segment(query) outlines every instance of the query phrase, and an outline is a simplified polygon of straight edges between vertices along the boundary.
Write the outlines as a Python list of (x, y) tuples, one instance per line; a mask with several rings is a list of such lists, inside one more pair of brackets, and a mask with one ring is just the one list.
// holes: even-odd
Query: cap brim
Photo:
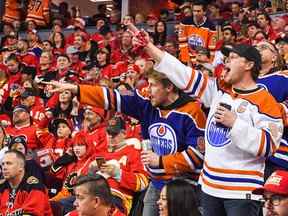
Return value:
[(231, 46), (224, 46), (221, 48), (221, 52), (224, 56), (228, 57), (230, 53), (230, 52), (234, 52), (237, 53), (237, 51)]
[(19, 111), (29, 112), (25, 109), (23, 108), (17, 108), (13, 110), (13, 113)]

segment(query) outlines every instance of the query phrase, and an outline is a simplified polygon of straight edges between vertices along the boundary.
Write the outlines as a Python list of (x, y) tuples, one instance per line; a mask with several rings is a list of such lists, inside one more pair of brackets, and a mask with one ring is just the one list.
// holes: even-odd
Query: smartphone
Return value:
[[(232, 109), (231, 105), (221, 102), (220, 101), (219, 105), (226, 108), (227, 109), (231, 111), (231, 107)], [(217, 127), (226, 128), (226, 126), (221, 123), (217, 122), (216, 125)]]
[(106, 161), (104, 157), (99, 157), (95, 159), (97, 163), (98, 168), (100, 168), (105, 162), (106, 164)]
[(221, 102), (220, 101), (219, 105), (226, 108), (227, 109), (231, 111), (231, 107), (232, 109), (231, 105)]

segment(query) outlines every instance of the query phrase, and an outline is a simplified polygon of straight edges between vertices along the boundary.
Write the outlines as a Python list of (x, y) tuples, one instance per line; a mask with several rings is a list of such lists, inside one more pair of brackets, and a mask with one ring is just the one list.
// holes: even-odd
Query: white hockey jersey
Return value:
[[(262, 87), (249, 91), (237, 91), (213, 78), (210, 78), (199, 71), (190, 68), (166, 52), (165, 56), (159, 64), (155, 66), (155, 70), (164, 73), (176, 86), (192, 95), (198, 96), (206, 107), (210, 107), (210, 111), (207, 120), (205, 131), (205, 153), (204, 164), (199, 181), (202, 186), (202, 190), (209, 195), (221, 198), (236, 199), (256, 199), (260, 198), (251, 194), (253, 190), (263, 185), (264, 168), (266, 158), (275, 152), (279, 145), (283, 131), (283, 123), (280, 106), (270, 94)], [(215, 122), (214, 115), (216, 108), (220, 102), (227, 104), (231, 106), (231, 110), (237, 114), (237, 118), (232, 128), (228, 128)]]

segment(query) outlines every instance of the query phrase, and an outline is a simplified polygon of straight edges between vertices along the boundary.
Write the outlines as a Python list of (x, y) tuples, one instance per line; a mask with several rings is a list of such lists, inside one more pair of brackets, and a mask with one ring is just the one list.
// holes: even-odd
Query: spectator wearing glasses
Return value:
[[(263, 184), (264, 176), (265, 159), (270, 155), (279, 147), (283, 129), (283, 122), (281, 118), (281, 110), (273, 97), (263, 88), (257, 86), (256, 82), (261, 66), (261, 56), (258, 50), (251, 46), (242, 44), (233, 46), (227, 50), (228, 61), (225, 64), (224, 84), (220, 80), (210, 79), (201, 72), (197, 70), (192, 70), (170, 55), (161, 51), (145, 38), (147, 51), (158, 63), (156, 70), (168, 76), (170, 80), (180, 88), (191, 94), (200, 92), (199, 97), (206, 107), (211, 106), (207, 120), (205, 139), (205, 153), (204, 164), (199, 181), (201, 185), (202, 195), (201, 200), (205, 216), (240, 215), (249, 215), (254, 216), (258, 215), (260, 210), (259, 197), (253, 195), (252, 191)], [(227, 132), (219, 133), (222, 126), (216, 123), (222, 122), (230, 131), (228, 136), (224, 135)], [(253, 111), (247, 107), (254, 106), (256, 102), (259, 108), (265, 112)], [(245, 172), (245, 179), (249, 174), (249, 179), (243, 188), (243, 178), (239, 177)], [(248, 112), (254, 117), (248, 121), (248, 118), (243, 119), (243, 114)], [(246, 133), (246, 138), (244, 142), (240, 141), (239, 134), (243, 138), (245, 130), (250, 133)], [(198, 77), (203, 80), (203, 85), (195, 82)], [(248, 94), (250, 98), (253, 94), (256, 100), (251, 101), (247, 98)], [(271, 102), (268, 107), (266, 102), (264, 103), (264, 97)], [(271, 115), (274, 111), (278, 113), (273, 118), (271, 122)], [(242, 132), (236, 133), (238, 126)], [(216, 104), (225, 100), (225, 104), (221, 103), (218, 105)], [(255, 120), (261, 116), (261, 121)], [(241, 169), (235, 169), (236, 164)], [(226, 90), (222, 91), (221, 84)], [(226, 141), (220, 137), (226, 137)], [(216, 154), (222, 154), (218, 158)], [(250, 186), (250, 180), (254, 181)], [(268, 146), (264, 148), (265, 142)], [(204, 89), (198, 92), (197, 89)], [(231, 113), (232, 108), (236, 109)], [(223, 170), (224, 175), (220, 174)], [(215, 125), (215, 128), (210, 126)]]
[(259, 188), (253, 191), (254, 194), (263, 195), (263, 196), (265, 203), (264, 207), (268, 210), (266, 216), (287, 216), (288, 214), (288, 172), (286, 171), (282, 171), (278, 170), (273, 173), (268, 179), (262, 188)]

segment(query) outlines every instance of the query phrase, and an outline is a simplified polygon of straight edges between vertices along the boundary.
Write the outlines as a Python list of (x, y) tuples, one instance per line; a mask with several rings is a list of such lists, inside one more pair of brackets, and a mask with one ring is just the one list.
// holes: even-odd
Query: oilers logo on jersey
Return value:
[(193, 35), (189, 36), (188, 40), (188, 44), (190, 49), (194, 49), (198, 47), (202, 47), (206, 44), (205, 43), (202, 38), (199, 35), (195, 34), (191, 34)]
[(208, 126), (206, 134), (207, 138), (209, 144), (215, 147), (221, 147), (231, 143), (230, 135), (230, 131), (231, 129), (219, 124), (214, 121), (214, 118), (211, 118), (208, 123)]
[(149, 133), (150, 137), (151, 145), (155, 153), (162, 155), (173, 154), (177, 152), (177, 140), (175, 132), (173, 128), (167, 124), (158, 122), (153, 124), (149, 127)]

